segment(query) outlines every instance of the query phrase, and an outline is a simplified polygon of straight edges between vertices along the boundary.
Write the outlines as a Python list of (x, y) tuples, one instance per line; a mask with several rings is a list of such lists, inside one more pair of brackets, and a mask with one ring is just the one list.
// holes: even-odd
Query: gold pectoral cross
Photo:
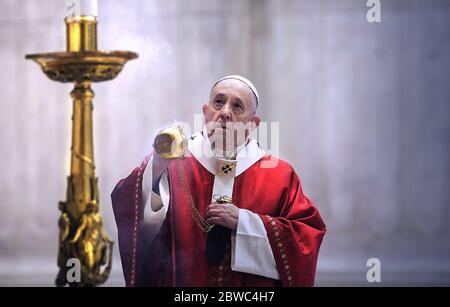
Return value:
[(229, 175), (232, 174), (233, 169), (237, 168), (236, 167), (236, 162), (234, 161), (229, 162), (227, 161), (219, 160), (218, 159), (216, 169), (218, 177), (219, 176)]
[(222, 172), (225, 172), (223, 173), (228, 174), (228, 172), (231, 172), (233, 168), (233, 166), (228, 164), (222, 167)]

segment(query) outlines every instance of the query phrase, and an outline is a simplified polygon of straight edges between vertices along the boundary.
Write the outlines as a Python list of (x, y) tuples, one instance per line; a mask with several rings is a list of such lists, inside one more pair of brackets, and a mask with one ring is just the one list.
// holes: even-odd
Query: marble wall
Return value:
[[(136, 51), (141, 56), (128, 64), (115, 81), (95, 84), (95, 155), (101, 195), (101, 210), (108, 233), (117, 238), (109, 194), (118, 180), (128, 174), (150, 150), (154, 134), (161, 127), (177, 120), (193, 123), (195, 114), (208, 99), (211, 83), (225, 74), (242, 74), (253, 80), (261, 95), (260, 114), (266, 122), (278, 122), (280, 128), (279, 155), (290, 162), (299, 174), (306, 194), (316, 203), (328, 227), (318, 265), (317, 285), (366, 285), (367, 258), (379, 257), (382, 267), (382, 285), (450, 284), (450, 156), (450, 0), (381, 0), (381, 23), (367, 23), (365, 0), (315, 1), (287, 0), (137, 1), (102, 0), (99, 4), (99, 45), (101, 49), (120, 49)], [(65, 49), (64, 2), (55, 0), (0, 0), (0, 141), (1, 174), (0, 181), (0, 285), (52, 285), (56, 268), (58, 201), (64, 199), (69, 162), (71, 102), (69, 96), (71, 85), (50, 82), (35, 64), (24, 59), (24, 54), (48, 51), (59, 51)], [(113, 273), (108, 285), (123, 285), (117, 247)]]

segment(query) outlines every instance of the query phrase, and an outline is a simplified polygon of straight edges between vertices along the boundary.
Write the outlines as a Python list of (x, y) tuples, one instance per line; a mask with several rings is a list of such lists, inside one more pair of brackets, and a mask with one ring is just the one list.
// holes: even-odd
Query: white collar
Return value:
[[(216, 175), (216, 158), (211, 148), (211, 144), (207, 138), (207, 136), (201, 133), (194, 133), (188, 140), (188, 149), (192, 154), (208, 171), (214, 175)], [(235, 176), (238, 176), (262, 158), (265, 154), (264, 150), (261, 149), (255, 139), (250, 138), (247, 144), (239, 150), (236, 159), (237, 163)]]

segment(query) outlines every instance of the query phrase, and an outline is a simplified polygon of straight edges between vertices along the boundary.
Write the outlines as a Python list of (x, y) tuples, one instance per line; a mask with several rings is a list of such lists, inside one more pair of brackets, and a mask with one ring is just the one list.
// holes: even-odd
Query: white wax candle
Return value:
[(96, 0), (66, 0), (66, 17), (85, 16), (97, 16), (98, 14), (98, 1)]

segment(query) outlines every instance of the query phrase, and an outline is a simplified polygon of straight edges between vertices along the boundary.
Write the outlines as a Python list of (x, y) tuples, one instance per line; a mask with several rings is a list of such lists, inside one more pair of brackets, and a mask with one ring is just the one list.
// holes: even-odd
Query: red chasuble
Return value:
[[(208, 265), (205, 253), (207, 233), (203, 232), (192, 216), (191, 202), (185, 191), (187, 186), (197, 209), (202, 216), (211, 201), (214, 181), (214, 175), (209, 172), (193, 157), (170, 161), (168, 172), (170, 200), (166, 217), (154, 240), (147, 240), (149, 231), (156, 231), (143, 224), (143, 209), (141, 204), (142, 184), (142, 176), (149, 159), (149, 157), (126, 178), (120, 181), (111, 194), (113, 207), (119, 234), (119, 245), (124, 273), (127, 286), (295, 286), (313, 286), (319, 249), (326, 229), (320, 214), (313, 204), (303, 193), (299, 177), (288, 163), (280, 160), (275, 168), (262, 168), (260, 164), (269, 159), (277, 159), (269, 155), (265, 156), (235, 178), (232, 197), (234, 205), (258, 214), (263, 221), (281, 280), (277, 281), (265, 277), (231, 270), (231, 249), (229, 243), (223, 261), (216, 265)], [(185, 181), (180, 174), (180, 169), (185, 175)]]

